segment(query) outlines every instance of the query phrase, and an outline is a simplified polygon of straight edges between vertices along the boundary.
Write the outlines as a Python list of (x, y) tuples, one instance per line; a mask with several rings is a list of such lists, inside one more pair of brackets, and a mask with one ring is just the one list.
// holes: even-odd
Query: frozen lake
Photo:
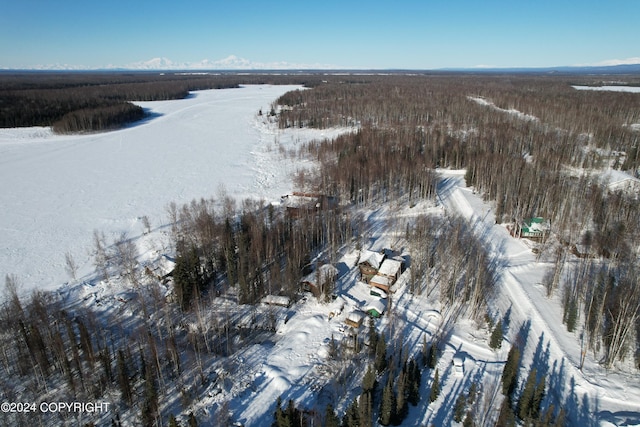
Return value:
[(287, 163), (279, 156), (276, 144), (298, 144), (301, 140), (324, 136), (319, 132), (281, 132), (257, 115), (259, 110), (269, 112), (271, 103), (284, 93), (300, 86), (249, 86), (236, 89), (200, 91), (183, 100), (137, 103), (153, 113), (154, 118), (135, 126), (107, 133), (80, 135), (55, 135), (47, 128), (0, 129), (0, 178), (3, 185), (0, 191), (0, 275), (16, 274), (24, 290), (56, 288), (69, 279), (64, 267), (64, 252), (70, 252), (77, 263), (86, 270), (93, 264), (90, 254), (94, 229), (104, 232), (109, 242), (123, 231), (133, 238), (142, 232), (141, 217), (147, 215), (153, 228), (167, 221), (166, 206), (173, 201), (179, 205), (195, 198), (217, 197), (222, 188), (237, 199), (252, 198), (274, 200), (291, 189), (290, 176), (298, 166)]

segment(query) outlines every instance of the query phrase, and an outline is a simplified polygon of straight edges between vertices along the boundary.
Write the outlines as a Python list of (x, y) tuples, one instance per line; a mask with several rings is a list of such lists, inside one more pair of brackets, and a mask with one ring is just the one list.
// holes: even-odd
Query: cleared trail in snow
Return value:
[[(590, 413), (602, 424), (624, 422), (633, 424), (640, 422), (640, 402), (637, 385), (630, 387), (623, 386), (613, 387), (610, 381), (603, 382), (603, 375), (595, 372), (599, 367), (591, 363), (589, 372), (580, 370), (581, 348), (574, 334), (567, 332), (561, 317), (561, 311), (545, 296), (540, 284), (546, 269), (543, 263), (538, 263), (530, 249), (521, 241), (511, 237), (505, 227), (495, 224), (495, 218), (489, 206), (464, 185), (464, 171), (446, 171), (441, 174), (441, 180), (438, 187), (438, 199), (446, 211), (460, 215), (472, 225), (473, 231), (495, 257), (500, 268), (499, 291), (493, 308), (501, 314), (509, 313), (511, 326), (506, 335), (513, 340), (518, 334), (526, 336), (526, 345), (522, 365), (529, 370), (529, 365), (548, 374), (549, 382), (549, 393), (554, 395), (560, 401), (566, 403), (565, 409), (572, 420), (578, 422), (585, 421), (584, 416)], [(616, 375), (608, 372), (607, 377)], [(622, 382), (624, 375), (619, 376)]]

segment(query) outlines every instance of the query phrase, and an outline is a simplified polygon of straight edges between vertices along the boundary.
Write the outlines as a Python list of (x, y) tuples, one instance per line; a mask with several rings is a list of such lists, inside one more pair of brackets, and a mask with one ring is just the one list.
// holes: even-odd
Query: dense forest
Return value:
[[(212, 380), (207, 366), (231, 356), (241, 348), (275, 333), (275, 317), (256, 318), (254, 330), (240, 328), (240, 321), (267, 294), (301, 298), (299, 282), (315, 261), (332, 262), (346, 246), (360, 247), (368, 226), (357, 209), (392, 204), (437, 203), (438, 169), (466, 169), (465, 182), (495, 207), (496, 222), (509, 223), (536, 216), (548, 218), (554, 238), (542, 243), (543, 250), (554, 242), (554, 265), (544, 283), (549, 295), (561, 292), (566, 328), (574, 331), (580, 321), (585, 325), (587, 347), (608, 370), (630, 355), (640, 369), (640, 292), (637, 267), (640, 219), (638, 193), (611, 189), (599, 178), (607, 167), (637, 176), (640, 169), (639, 137), (640, 94), (574, 90), (572, 84), (601, 84), (594, 76), (400, 74), (396, 75), (324, 76), (176, 76), (70, 74), (47, 76), (3, 76), (0, 92), (0, 126), (53, 125), (60, 132), (106, 129), (139, 118), (141, 113), (127, 101), (180, 98), (197, 89), (231, 87), (248, 83), (299, 83), (310, 88), (287, 93), (272, 104), (280, 128), (354, 126), (357, 130), (332, 140), (316, 141), (300, 147), (294, 155), (318, 161), (319, 170), (300, 180), (300, 190), (339, 198), (341, 206), (307, 210), (294, 217), (285, 208), (247, 199), (238, 207), (231, 197), (204, 198), (183, 206), (168, 204), (167, 220), (175, 269), (164, 277), (138, 267), (135, 243), (125, 235), (110, 243), (96, 230), (92, 252), (98, 281), (122, 277), (132, 288), (131, 310), (138, 315), (124, 318), (112, 310), (96, 313), (78, 306), (64, 306), (58, 294), (35, 292), (27, 301), (18, 297), (20, 277), (6, 276), (7, 299), (0, 312), (1, 392), (14, 400), (108, 400), (114, 404), (107, 420), (114, 425), (179, 425), (174, 415), (181, 414), (193, 426), (198, 417), (187, 409)], [(440, 373), (435, 369), (441, 341), (424, 342), (419, 359), (410, 358), (400, 338), (370, 326), (367, 346), (330, 345), (331, 373), (339, 379), (363, 373), (361, 393), (340, 416), (331, 406), (303, 412), (293, 401), (276, 403), (273, 425), (401, 425), (410, 405), (438, 399)], [(502, 324), (488, 310), (498, 277), (495, 261), (462, 218), (422, 216), (401, 232), (411, 255), (409, 291), (416, 295), (436, 293), (442, 305), (464, 307), (457, 315), (492, 325), (491, 348), (501, 345)], [(516, 425), (565, 425), (565, 415), (558, 400), (542, 408), (547, 381), (533, 370), (518, 381), (519, 346), (517, 342), (511, 347), (501, 380), (502, 403), (497, 420), (477, 409), (488, 404), (475, 385), (456, 396), (454, 420), (465, 425)], [(6, 425), (34, 425), (33, 420), (13, 414), (0, 414)], [(73, 421), (59, 413), (37, 415), (41, 424)], [(431, 371), (430, 396), (419, 396), (420, 382)], [(566, 265), (578, 246), (589, 248), (577, 264)], [(219, 425), (231, 424), (224, 406), (215, 415)], [(160, 283), (170, 283), (173, 292), (169, 299), (160, 294)], [(329, 302), (334, 289), (328, 284), (318, 298)], [(8, 378), (20, 378), (20, 387)], [(73, 274), (74, 261), (66, 260)]]
[[(608, 169), (627, 171), (632, 178), (640, 175), (639, 133), (634, 124), (640, 123), (640, 95), (634, 93), (574, 90), (573, 84), (595, 84), (594, 77), (510, 76), (406, 76), (390, 79), (379, 78), (374, 84), (350, 84), (324, 85), (309, 91), (286, 93), (277, 103), (290, 107), (282, 111), (279, 126), (344, 126), (353, 121), (361, 126), (360, 132), (309, 146), (309, 151), (323, 163), (318, 184), (322, 190), (354, 202), (393, 199), (401, 195), (423, 197), (432, 193), (429, 177), (436, 168), (466, 169), (466, 182), (494, 204), (497, 223), (516, 222), (524, 218), (543, 217), (550, 221), (553, 233), (562, 244), (554, 272), (550, 274), (546, 284), (549, 294), (557, 290), (564, 295), (566, 319), (575, 319), (579, 310), (586, 316), (589, 347), (596, 354), (603, 349), (603, 363), (609, 367), (627, 355), (630, 337), (640, 333), (640, 289), (636, 285), (636, 266), (640, 236), (635, 232), (640, 226), (638, 189), (627, 191), (610, 187), (601, 175)], [(587, 246), (587, 253), (580, 266), (562, 275), (566, 254), (577, 246)], [(632, 350), (640, 367), (640, 346)], [(376, 191), (379, 197), (371, 200), (371, 191)], [(572, 331), (576, 326), (570, 321), (568, 327)]]

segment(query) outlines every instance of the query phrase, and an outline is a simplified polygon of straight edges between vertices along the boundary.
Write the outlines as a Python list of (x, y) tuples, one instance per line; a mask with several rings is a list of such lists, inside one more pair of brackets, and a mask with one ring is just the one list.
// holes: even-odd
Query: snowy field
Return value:
[(258, 116), (259, 109), (269, 113), (271, 103), (284, 93), (299, 86), (249, 86), (238, 89), (211, 90), (195, 92), (188, 99), (138, 103), (150, 113), (149, 119), (128, 128), (112, 132), (80, 135), (54, 135), (49, 128), (0, 129), (0, 179), (3, 184), (0, 194), (0, 273), (3, 279), (6, 274), (16, 274), (23, 290), (56, 288), (69, 279), (65, 271), (65, 252), (69, 252), (80, 267), (80, 275), (90, 273), (92, 260), (90, 254), (94, 229), (105, 233), (109, 242), (125, 231), (129, 237), (139, 236), (143, 230), (141, 219), (146, 214), (153, 229), (166, 222), (168, 204), (175, 201), (179, 206), (194, 199), (217, 197), (223, 192), (239, 200), (250, 197), (272, 201), (291, 191), (291, 174), (304, 164), (284, 161), (278, 147), (294, 148), (302, 141), (334, 135), (341, 130), (324, 132), (309, 130), (280, 131), (263, 116)]
[(608, 85), (610, 86), (582, 86), (574, 85), (573, 88), (577, 90), (607, 91), (623, 92), (636, 93), (640, 93), (640, 87), (634, 86)]

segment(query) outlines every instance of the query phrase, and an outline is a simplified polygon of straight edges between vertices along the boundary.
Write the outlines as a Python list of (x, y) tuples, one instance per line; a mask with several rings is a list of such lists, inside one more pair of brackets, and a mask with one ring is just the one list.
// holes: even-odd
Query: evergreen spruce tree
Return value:
[(376, 348), (375, 366), (377, 373), (380, 373), (386, 369), (387, 365), (387, 349), (384, 334), (381, 334), (377, 343)]
[(460, 393), (457, 398), (453, 410), (453, 417), (454, 421), (458, 422), (462, 422), (464, 416), (466, 411), (467, 399), (464, 393)]
[(468, 394), (468, 396), (467, 401), (469, 405), (473, 405), (475, 402), (476, 397), (478, 393), (478, 387), (476, 382), (473, 382), (470, 387)]
[(538, 422), (540, 426), (549, 427), (553, 426), (553, 421), (555, 409), (555, 405), (551, 404), (550, 405), (547, 409), (541, 416), (541, 418), (539, 422)]
[(437, 344), (432, 342), (428, 349), (427, 360), (427, 365), (430, 369), (434, 369), (436, 367), (437, 363)]
[(568, 332), (574, 332), (577, 325), (578, 315), (578, 305), (575, 297), (570, 296), (565, 299), (564, 320)]
[(408, 391), (408, 402), (412, 404), (413, 406), (417, 406), (420, 399), (421, 372), (415, 359), (411, 359), (408, 366), (408, 376), (409, 380)]
[(473, 415), (472, 411), (467, 411), (466, 415), (463, 421), (463, 427), (472, 427), (475, 425), (473, 419)]
[(431, 387), (430, 398), (430, 402), (434, 402), (438, 397), (440, 393), (440, 386), (439, 371), (437, 368), (436, 370), (433, 382)]
[(501, 348), (503, 337), (503, 331), (502, 322), (500, 319), (496, 325), (491, 335), (489, 344), (490, 348), (495, 349)]
[(421, 354), (422, 358), (422, 366), (425, 367), (427, 366), (429, 360), (428, 356), (429, 352), (429, 347), (426, 340), (426, 334), (423, 335), (422, 348)]
[(364, 392), (364, 393), (360, 395), (359, 404), (359, 427), (372, 427), (372, 415), (373, 411), (372, 406), (372, 393), (368, 392)]
[(347, 409), (342, 422), (342, 427), (359, 427), (360, 424), (358, 398), (355, 398), (352, 403)]
[(276, 409), (274, 413), (274, 427), (284, 427), (289, 425), (289, 421), (285, 413), (282, 408), (282, 397), (278, 396), (276, 403)]
[(534, 367), (529, 373), (517, 406), (517, 413), (518, 417), (522, 420), (528, 420), (531, 415), (532, 404), (536, 386), (536, 381), (537, 371)]
[(190, 412), (188, 418), (188, 427), (196, 427), (198, 426), (197, 419), (193, 413), (194, 412)]
[(392, 423), (399, 426), (408, 414), (408, 404), (407, 400), (408, 390), (408, 376), (406, 370), (407, 369), (403, 369), (397, 379), (396, 384), (396, 404), (393, 418)]
[(388, 380), (383, 390), (381, 402), (380, 404), (379, 419), (380, 424), (386, 426), (390, 425), (392, 420), (394, 416), (394, 408), (396, 407), (395, 396), (393, 388), (393, 380), (390, 374)]
[(531, 404), (530, 415), (533, 420), (538, 420), (540, 417), (541, 405), (545, 395), (545, 389), (546, 375), (543, 375), (539, 382), (536, 385)]
[(375, 391), (377, 384), (376, 374), (374, 369), (372, 365), (369, 365), (365, 374), (363, 378), (363, 385), (362, 383), (363, 392), (375, 393)]
[(501, 379), (502, 383), (502, 392), (507, 398), (511, 399), (517, 385), (518, 370), (520, 359), (520, 349), (515, 345), (512, 346), (508, 354), (507, 360), (504, 367)]
[(370, 356), (375, 356), (376, 353), (379, 336), (375, 326), (375, 321), (373, 317), (369, 317), (369, 327), (368, 331), (369, 345), (369, 352)]
[(296, 422), (295, 422), (298, 418), (298, 411), (292, 399), (289, 399), (287, 407), (285, 412), (287, 420), (288, 420), (288, 425), (292, 426), (292, 427), (296, 425)]
[(516, 418), (512, 408), (510, 404), (510, 400), (507, 396), (503, 401), (501, 405), (498, 419), (496, 423), (496, 427), (515, 427), (516, 423)]
[(155, 425), (159, 414), (158, 411), (159, 407), (157, 386), (156, 386), (153, 369), (149, 368), (145, 370), (144, 387), (144, 400), (141, 412), (142, 424), (146, 426), (151, 426)]
[(196, 248), (193, 246), (187, 249), (180, 245), (173, 273), (174, 285), (174, 291), (181, 308), (184, 312), (190, 308), (193, 297), (196, 293), (202, 291), (204, 280), (201, 273), (201, 268), (199, 256)]
[(326, 427), (340, 427), (340, 421), (334, 410), (333, 406), (330, 404), (328, 404), (325, 411), (324, 424), (322, 424)]

